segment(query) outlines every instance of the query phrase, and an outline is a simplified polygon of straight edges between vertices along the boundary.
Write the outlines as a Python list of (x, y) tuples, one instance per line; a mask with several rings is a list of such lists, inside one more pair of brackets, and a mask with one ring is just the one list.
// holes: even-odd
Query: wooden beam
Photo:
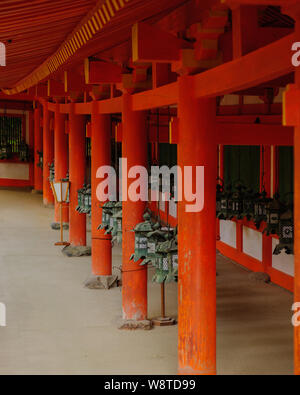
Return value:
[(168, 63), (174, 61), (178, 61), (180, 58), (180, 49), (187, 48), (192, 48), (192, 45), (186, 41), (178, 38), (172, 34), (168, 32), (147, 24), (145, 23), (138, 23), (133, 26), (132, 33), (132, 44), (133, 62), (155, 62)]
[(273, 80), (279, 77), (294, 71), (291, 61), (291, 49), (292, 45), (296, 40), (296, 34), (291, 34), (265, 47), (259, 49), (241, 58), (232, 61), (197, 75), (189, 78), (194, 78), (195, 84), (195, 88), (197, 97), (214, 97), (236, 92), (257, 86), (267, 81)]
[(84, 63), (85, 81), (86, 84), (94, 85), (101, 84), (120, 83), (122, 80), (122, 68), (116, 64), (102, 61), (98, 60), (92, 60), (92, 61), (87, 58)]
[(298, 0), (221, 0), (221, 3), (226, 4), (230, 6), (239, 5), (250, 5), (265, 6), (269, 5), (274, 6), (291, 6), (297, 3)]
[(133, 95), (133, 111), (139, 111), (166, 106), (178, 103), (178, 83), (176, 82), (151, 90), (152, 91), (147, 91)]
[(294, 143), (294, 129), (291, 127), (285, 127), (281, 125), (252, 124), (222, 123), (217, 123), (217, 143), (223, 145), (273, 145), (292, 146)]
[(48, 93), (48, 87), (47, 83), (46, 85), (38, 83), (33, 89), (34, 89), (34, 94), (36, 97), (43, 98), (47, 98), (49, 96)]
[(258, 11), (257, 7), (245, 6), (237, 6), (232, 9), (232, 29), (233, 51), (233, 58), (236, 59), (251, 51), (247, 50), (250, 42), (250, 48), (253, 43), (254, 38), (262, 36), (260, 31), (259, 33), (258, 20)]
[(300, 111), (299, 107), (300, 95), (300, 88), (299, 90), (296, 84), (292, 84), (290, 85), (289, 85), (284, 93), (283, 100), (283, 124), (287, 126), (300, 126)]
[(64, 83), (57, 81), (53, 79), (49, 79), (48, 82), (48, 97), (65, 97), (66, 95)]
[(84, 76), (79, 73), (77, 73), (73, 71), (65, 71), (64, 74), (64, 88), (66, 93), (71, 92), (82, 92), (87, 91), (91, 88), (89, 86), (85, 84), (85, 80)]

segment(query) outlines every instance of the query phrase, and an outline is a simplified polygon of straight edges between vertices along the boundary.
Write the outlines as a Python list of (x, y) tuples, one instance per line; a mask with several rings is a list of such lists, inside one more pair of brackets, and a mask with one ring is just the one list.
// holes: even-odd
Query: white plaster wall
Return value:
[(262, 233), (259, 232), (252, 229), (248, 227), (244, 226), (243, 229), (243, 252), (248, 255), (260, 261), (262, 261)]
[(250, 104), (262, 104), (263, 102), (264, 101), (257, 96), (246, 96), (248, 95), (244, 96), (244, 103), (245, 105)]
[[(273, 255), (272, 258), (272, 267), (277, 270), (291, 276), (294, 276), (295, 272), (294, 267), (294, 255), (287, 255), (284, 251), (279, 255)], [(275, 247), (279, 244), (279, 240), (278, 240), (274, 238), (272, 240), (272, 246), (274, 252)]]
[(1, 163), (0, 161), (0, 179), (4, 179), (23, 180), (29, 180), (29, 164), (23, 163), (25, 164), (11, 163)]
[(231, 221), (220, 220), (220, 240), (224, 243), (234, 248), (238, 247), (237, 246), (236, 235), (236, 223)]
[(222, 106), (231, 105), (238, 105), (239, 103), (239, 96), (237, 95), (225, 95), (222, 100), (221, 103)]

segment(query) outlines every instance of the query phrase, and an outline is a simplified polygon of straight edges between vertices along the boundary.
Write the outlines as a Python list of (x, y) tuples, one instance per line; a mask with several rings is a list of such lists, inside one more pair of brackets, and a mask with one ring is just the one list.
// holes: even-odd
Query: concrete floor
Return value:
[[(0, 302), (5, 303), (7, 308), (7, 328), (0, 327), (0, 374), (177, 374), (177, 327), (157, 328), (151, 331), (121, 331), (116, 328), (121, 314), (121, 289), (113, 289), (109, 291), (92, 291), (84, 288), (83, 283), (90, 274), (90, 258), (65, 258), (54, 244), (60, 233), (49, 228), (53, 217), (53, 210), (43, 208), (40, 196), (25, 192), (0, 190)], [(219, 374), (292, 374), (293, 330), (290, 322), (291, 316), (292, 295), (279, 287), (249, 281), (247, 271), (218, 255), (218, 370)], [(159, 315), (159, 286), (149, 283), (149, 318)], [(177, 284), (169, 284), (167, 288), (167, 312), (176, 317)], [(120, 266), (121, 256), (120, 248), (114, 248), (114, 266)]]

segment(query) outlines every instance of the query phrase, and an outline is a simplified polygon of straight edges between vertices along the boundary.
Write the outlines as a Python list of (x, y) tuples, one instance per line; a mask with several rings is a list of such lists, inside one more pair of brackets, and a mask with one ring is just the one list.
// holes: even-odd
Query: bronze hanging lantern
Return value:
[(218, 218), (221, 211), (221, 201), (224, 190), (224, 182), (220, 178), (216, 181), (220, 181), (217, 183), (216, 190), (216, 214), (217, 218)]
[(267, 198), (267, 194), (265, 190), (264, 189), (262, 193), (257, 195), (257, 198), (254, 204), (254, 222), (257, 229), (259, 229), (262, 222), (267, 220), (267, 205), (270, 203), (271, 199)]
[(231, 218), (235, 217), (236, 219), (241, 220), (243, 217), (243, 210), (244, 198), (244, 194), (243, 190), (246, 188), (241, 184), (239, 182), (236, 187), (236, 191), (233, 193), (232, 198), (232, 216)]
[(257, 196), (258, 195), (254, 193), (252, 189), (248, 189), (245, 193), (244, 195), (243, 206), (243, 210), (242, 217), (246, 217), (249, 222), (254, 216), (254, 207)]
[(264, 230), (264, 231), (268, 236), (272, 234), (272, 235), (277, 234), (279, 235), (279, 231), (280, 215), (284, 209), (284, 207), (280, 201), (278, 196), (280, 195), (276, 194), (266, 207), (266, 218), (267, 226)]
[(232, 187), (233, 186), (229, 185), (226, 189), (222, 194), (220, 202), (221, 205), (220, 210), (218, 217), (218, 218), (222, 220), (226, 220), (232, 218), (233, 214), (233, 204), (232, 195), (233, 195), (232, 191)]
[(147, 235), (148, 233), (153, 231), (153, 224), (151, 221), (151, 215), (147, 212), (143, 215), (144, 221), (144, 222), (137, 224), (133, 231), (135, 234), (135, 250), (133, 254), (131, 255), (130, 260), (132, 260), (136, 263), (137, 262), (141, 259), (145, 259), (147, 255), (148, 251), (148, 242)]
[(279, 255), (283, 249), (284, 250), (287, 255), (294, 254), (294, 228), (293, 213), (292, 209), (288, 209), (287, 211), (280, 216), (279, 229), (279, 243), (276, 247), (273, 253), (275, 255)]

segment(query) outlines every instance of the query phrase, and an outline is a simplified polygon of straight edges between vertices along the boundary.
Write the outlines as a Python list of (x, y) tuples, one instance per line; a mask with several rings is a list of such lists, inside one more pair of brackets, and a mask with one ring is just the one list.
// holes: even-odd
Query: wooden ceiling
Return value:
[[(108, 0), (0, 0), (0, 42), (6, 43), (7, 53), (7, 67), (0, 69), (0, 89), (12, 88), (21, 83), (54, 54), (55, 54), (68, 37), (81, 26), (86, 17)], [(125, 5), (109, 22), (72, 56), (68, 60), (64, 66), (68, 68), (74, 63), (88, 56), (92, 56), (115, 47), (126, 41), (130, 40), (132, 26), (135, 22), (145, 20), (154, 22), (161, 19), (168, 13), (182, 4), (189, 3), (189, 0), (117, 0)]]
[(0, 5), (0, 42), (6, 43), (7, 57), (7, 67), (1, 68), (0, 77), (0, 87), (10, 87), (25, 77), (30, 73), (46, 59), (56, 51), (59, 46), (82, 19), (96, 4), (98, 0), (28, 0), (24, 1), (16, 0), (1, 0)]

